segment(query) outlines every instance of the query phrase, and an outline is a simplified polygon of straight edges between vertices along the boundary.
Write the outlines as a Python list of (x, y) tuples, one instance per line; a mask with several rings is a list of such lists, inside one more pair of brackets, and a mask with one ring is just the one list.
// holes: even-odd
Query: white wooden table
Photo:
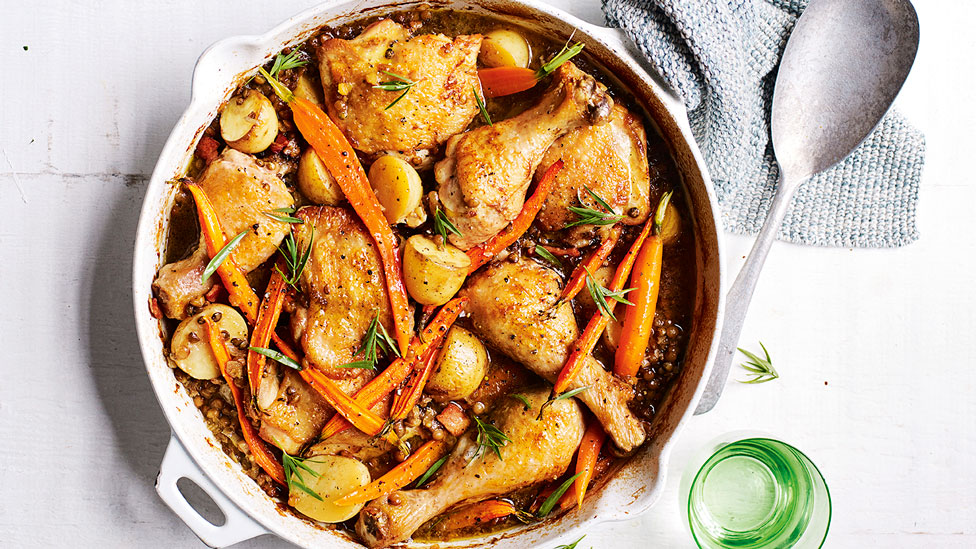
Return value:
[[(147, 178), (168, 133), (188, 101), (190, 73), (197, 55), (211, 42), (231, 35), (261, 32), (311, 3), (299, 0), (34, 2), (2, 1), (0, 25), (0, 201), (0, 345), (3, 375), (0, 384), (0, 546), (200, 547), (195, 537), (157, 498), (152, 485), (169, 431), (145, 376), (133, 330), (129, 290), (133, 235)], [(972, 346), (976, 331), (974, 188), (969, 168), (976, 153), (976, 110), (973, 106), (976, 5), (968, 0), (916, 0), (923, 32), (919, 60), (897, 104), (927, 135), (929, 149), (919, 205), (920, 242), (895, 250), (816, 249), (777, 243), (769, 260), (741, 339), (747, 347), (766, 342), (783, 377), (758, 387), (731, 382), (716, 410), (693, 420), (676, 443), (664, 498), (642, 519), (594, 527), (580, 547), (686, 547), (692, 544), (682, 525), (677, 484), (688, 455), (714, 436), (735, 429), (759, 429), (774, 433), (804, 449), (822, 469), (833, 495), (834, 519), (828, 547), (976, 547), (976, 366)], [(603, 22), (597, 0), (552, 2), (592, 22)], [(736, 270), (751, 243), (749, 238), (728, 237), (729, 269)], [(275, 538), (267, 537), (241, 544), (245, 547), (282, 546)]]

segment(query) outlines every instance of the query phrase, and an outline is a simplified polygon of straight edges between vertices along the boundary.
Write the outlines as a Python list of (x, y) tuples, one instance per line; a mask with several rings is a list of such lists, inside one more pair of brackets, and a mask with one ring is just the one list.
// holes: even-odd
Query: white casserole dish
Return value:
[[(388, 4), (388, 0), (356, 0), (326, 3), (296, 15), (263, 35), (234, 37), (215, 43), (200, 56), (193, 74), (191, 102), (168, 139), (155, 168), (143, 204), (134, 251), (133, 288), (136, 328), (149, 377), (173, 435), (161, 465), (156, 487), (160, 496), (208, 546), (223, 547), (269, 532), (303, 547), (363, 547), (344, 534), (324, 529), (289, 512), (267, 497), (222, 450), (184, 388), (178, 383), (164, 358), (160, 324), (150, 313), (151, 283), (161, 263), (167, 231), (167, 214), (176, 190), (167, 181), (184, 172), (201, 134), (237, 86), (241, 74), (250, 74), (285, 46), (303, 41), (323, 25), (338, 25), (367, 16), (408, 8), (419, 3)], [(541, 30), (560, 40), (575, 32), (575, 39), (585, 43), (585, 52), (632, 93), (668, 144), (683, 181), (687, 202), (695, 219), (698, 279), (695, 316), (682, 373), (659, 408), (648, 442), (622, 469), (589, 496), (582, 509), (569, 511), (559, 519), (477, 539), (438, 544), (442, 547), (467, 547), (486, 543), (502, 549), (549, 545), (578, 537), (585, 528), (597, 522), (624, 520), (650, 509), (663, 488), (669, 447), (677, 430), (691, 417), (708, 376), (720, 328), (724, 292), (718, 210), (708, 174), (692, 136), (684, 107), (641, 60), (633, 45), (617, 30), (594, 26), (536, 0), (447, 0), (427, 4), (436, 7), (470, 10), (504, 17), (506, 22)], [(197, 513), (178, 490), (175, 482), (184, 477), (193, 481), (212, 497), (227, 518), (223, 525), (213, 525)]]

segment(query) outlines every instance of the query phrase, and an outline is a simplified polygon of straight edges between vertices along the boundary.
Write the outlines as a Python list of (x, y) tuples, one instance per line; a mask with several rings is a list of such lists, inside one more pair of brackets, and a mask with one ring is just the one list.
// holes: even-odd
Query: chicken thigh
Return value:
[(332, 408), (291, 368), (281, 368), (282, 374), (274, 400), (267, 406), (258, 411), (253, 405), (250, 409), (252, 416), (259, 421), (259, 436), (292, 455), (297, 455), (305, 445), (319, 435), (326, 422), (333, 413)]
[(385, 547), (407, 539), (424, 523), (459, 502), (475, 502), (548, 480), (555, 480), (566, 471), (582, 438), (584, 427), (582, 412), (573, 399), (558, 400), (547, 408), (541, 420), (537, 419), (541, 407), (548, 397), (548, 390), (541, 388), (525, 393), (530, 409), (514, 399), (504, 399), (488, 420), (512, 440), (500, 448), (500, 456), (483, 447), (479, 453), (475, 430), (469, 430), (460, 440), (432, 482), (424, 489), (398, 491), (373, 501), (361, 511), (356, 530), (369, 547)]
[[(535, 174), (537, 181), (547, 168), (561, 158), (565, 164), (556, 176), (553, 189), (536, 219), (542, 228), (548, 231), (558, 231), (578, 218), (567, 208), (581, 205), (592, 208), (599, 208), (597, 202), (585, 192), (584, 185), (610, 204), (616, 213), (623, 215), (622, 223), (632, 225), (645, 223), (650, 211), (649, 196), (650, 184), (645, 131), (641, 120), (621, 105), (615, 104), (611, 112), (609, 124), (582, 127), (562, 137), (549, 148)], [(568, 244), (576, 246), (583, 245), (593, 238), (596, 227), (592, 225), (583, 225), (570, 228), (563, 234)]]
[(464, 251), (491, 238), (515, 218), (522, 209), (529, 184), (546, 151), (558, 138), (579, 127), (604, 123), (608, 118), (613, 102), (604, 87), (568, 61), (557, 69), (552, 84), (538, 104), (517, 116), (455, 136), (448, 141), (445, 158), (435, 165), (435, 176), (439, 186), (438, 194), (447, 216), (457, 227), (462, 235), (452, 234), (449, 241)]
[[(555, 272), (529, 260), (516, 263), (505, 262), (492, 265), (471, 277), (460, 294), (469, 298), (466, 310), (470, 314), (474, 328), (487, 342), (549, 381), (554, 382), (570, 354), (573, 345), (580, 335), (570, 304), (564, 303), (554, 308), (560, 294), (559, 276)], [(631, 388), (605, 369), (592, 357), (586, 357), (586, 362), (568, 389), (589, 387), (576, 396), (590, 409), (619, 448), (627, 452), (640, 445), (645, 439), (644, 427), (628, 408), (628, 402), (633, 397)]]
[[(294, 205), (294, 200), (284, 183), (276, 173), (257, 163), (254, 157), (228, 147), (223, 153), (206, 168), (198, 183), (212, 203), (222, 225), (225, 235), (229, 239), (247, 229), (248, 233), (230, 255), (245, 273), (255, 269), (273, 255), (289, 229), (289, 224), (270, 218), (265, 212)], [(185, 319), (187, 304), (202, 296), (213, 286), (215, 277), (211, 277), (206, 283), (201, 283), (201, 275), (209, 259), (202, 239), (197, 249), (189, 258), (163, 266), (153, 284), (164, 313), (170, 318)]]
[[(387, 151), (397, 153), (417, 166), (430, 162), (434, 151), (450, 137), (464, 130), (479, 110), (471, 87), (480, 91), (476, 63), (482, 39), (481, 35), (460, 35), (452, 40), (442, 34), (426, 34), (411, 38), (407, 29), (392, 20), (384, 19), (369, 26), (353, 40), (333, 39), (327, 41), (319, 48), (320, 72), (329, 115), (343, 131), (353, 147), (369, 156), (375, 156)], [(414, 83), (398, 101), (405, 89), (387, 90), (374, 87), (385, 82), (400, 82), (399, 76)]]

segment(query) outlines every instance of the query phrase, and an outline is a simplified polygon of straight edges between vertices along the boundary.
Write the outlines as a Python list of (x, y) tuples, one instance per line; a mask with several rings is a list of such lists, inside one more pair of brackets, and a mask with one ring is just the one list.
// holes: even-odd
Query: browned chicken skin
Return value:
[[(372, 156), (388, 151), (398, 153), (416, 165), (429, 164), (433, 152), (450, 137), (464, 130), (479, 110), (471, 87), (480, 90), (476, 62), (482, 39), (481, 35), (462, 35), (452, 39), (440, 34), (427, 34), (410, 38), (408, 29), (391, 20), (385, 18), (369, 26), (356, 38), (351, 40), (333, 39), (326, 41), (319, 50), (321, 76), (328, 113), (356, 149)], [(394, 106), (388, 106), (404, 92), (379, 89), (373, 86), (398, 79), (380, 71), (396, 74), (416, 83)]]
[[(554, 309), (560, 293), (559, 276), (554, 272), (528, 259), (518, 263), (503, 262), (491, 265), (470, 278), (461, 293), (469, 298), (466, 310), (471, 316), (474, 328), (487, 342), (549, 381), (555, 381), (570, 353), (572, 346), (580, 335), (570, 304), (565, 303)], [(624, 451), (631, 451), (646, 439), (643, 426), (627, 407), (632, 395), (631, 387), (604, 369), (593, 357), (587, 357), (586, 363), (568, 389), (590, 386), (576, 397), (591, 410), (617, 445)]]
[(290, 454), (295, 455), (310, 441), (319, 435), (325, 423), (332, 415), (332, 408), (292, 369), (283, 367), (281, 379), (276, 386), (277, 391), (272, 402), (259, 411), (251, 407), (251, 413), (260, 423), (259, 433), (261, 437)]
[[(384, 547), (408, 539), (422, 524), (460, 502), (473, 502), (508, 493), (540, 482), (556, 479), (565, 472), (582, 438), (584, 427), (582, 412), (573, 399), (557, 401), (547, 408), (542, 420), (537, 419), (542, 404), (547, 400), (548, 390), (541, 388), (524, 393), (531, 407), (527, 411), (522, 402), (505, 398), (492, 414), (489, 421), (509, 437), (511, 442), (500, 448), (501, 459), (487, 448), (477, 457), (476, 429), (470, 429), (459, 441), (433, 481), (424, 489), (398, 491), (371, 502), (361, 512), (355, 529), (369, 547)], [(391, 503), (391, 497), (399, 503)]]
[(605, 123), (613, 104), (604, 86), (569, 62), (558, 67), (551, 86), (537, 105), (518, 116), (488, 125), (454, 137), (448, 141), (445, 158), (436, 164), (435, 174), (439, 187), (438, 194), (448, 217), (457, 227), (462, 235), (451, 234), (450, 241), (464, 251), (489, 239), (514, 219), (522, 209), (529, 184), (547, 149), (558, 139), (567, 133), (582, 126)]
[[(265, 212), (294, 205), (294, 200), (282, 180), (273, 172), (257, 164), (255, 158), (228, 147), (222, 154), (207, 167), (198, 182), (211, 201), (222, 225), (226, 238), (230, 239), (246, 229), (250, 232), (230, 254), (245, 273), (255, 269), (273, 255), (289, 228), (289, 224), (269, 218)], [(187, 304), (204, 295), (213, 285), (214, 276), (205, 283), (200, 282), (202, 272), (209, 260), (202, 239), (197, 249), (189, 258), (162, 267), (153, 285), (165, 314), (171, 318), (185, 318)]]
[[(546, 231), (558, 231), (578, 218), (567, 208), (581, 204), (587, 207), (599, 209), (597, 202), (585, 192), (584, 185), (613, 206), (616, 213), (623, 215), (622, 223), (632, 225), (645, 223), (649, 214), (649, 175), (645, 131), (640, 119), (621, 105), (614, 104), (608, 124), (582, 127), (562, 137), (549, 148), (535, 175), (537, 181), (547, 168), (561, 158), (565, 164), (557, 175), (553, 189), (536, 219), (540, 226)], [(585, 245), (591, 240), (596, 227), (589, 224), (568, 229), (563, 237), (572, 245)]]

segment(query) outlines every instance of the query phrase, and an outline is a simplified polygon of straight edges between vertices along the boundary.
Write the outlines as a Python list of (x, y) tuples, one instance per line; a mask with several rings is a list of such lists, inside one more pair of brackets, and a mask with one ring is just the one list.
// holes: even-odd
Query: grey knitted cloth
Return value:
[[(603, 0), (608, 25), (623, 28), (684, 101), (690, 113), (691, 126), (714, 181), (725, 229), (733, 233), (746, 234), (758, 232), (770, 205), (778, 176), (769, 135), (770, 105), (776, 70), (788, 36), (808, 0)], [(792, 242), (826, 246), (863, 247), (890, 247), (906, 245), (918, 238), (915, 215), (925, 145), (923, 136), (896, 112), (890, 112), (875, 131), (851, 156), (830, 170), (808, 181), (797, 191), (779, 238)]]

